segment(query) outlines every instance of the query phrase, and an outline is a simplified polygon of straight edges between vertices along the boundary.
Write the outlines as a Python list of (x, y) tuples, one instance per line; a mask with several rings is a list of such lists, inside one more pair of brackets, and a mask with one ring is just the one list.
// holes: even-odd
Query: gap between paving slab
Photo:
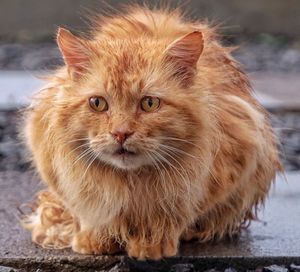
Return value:
[[(300, 109), (300, 76), (297, 74), (269, 72), (258, 72), (249, 74), (253, 85), (254, 94), (262, 104), (262, 105), (271, 110), (290, 109)], [(7, 109), (18, 108), (28, 104), (32, 95), (45, 85), (45, 81), (40, 78), (48, 73), (44, 72), (40, 72), (4, 71), (0, 71), (0, 110)]]
[(193, 265), (195, 269), (201, 271), (214, 267), (220, 269), (231, 267), (238, 269), (253, 269), (261, 265), (279, 264), (286, 265), (293, 263), (300, 265), (300, 230), (299, 226), (300, 220), (300, 172), (287, 173), (287, 183), (282, 177), (278, 177), (276, 184), (270, 194), (270, 198), (266, 204), (265, 210), (259, 212), (260, 221), (252, 223), (249, 229), (242, 231), (242, 235), (232, 241), (224, 241), (217, 243), (200, 244), (196, 242), (182, 244), (178, 257), (169, 258), (156, 262), (139, 262), (129, 259), (126, 255), (108, 256), (85, 256), (73, 253), (69, 250), (48, 250), (40, 248), (31, 242), (29, 233), (21, 228), (17, 218), (17, 206), (30, 200), (36, 191), (42, 188), (37, 176), (29, 172), (0, 172), (0, 266), (23, 268), (27, 270), (40, 268), (46, 271), (56, 269), (60, 271), (80, 271), (80, 269), (91, 269), (96, 270), (118, 268), (114, 271), (167, 271), (177, 264), (186, 264)]

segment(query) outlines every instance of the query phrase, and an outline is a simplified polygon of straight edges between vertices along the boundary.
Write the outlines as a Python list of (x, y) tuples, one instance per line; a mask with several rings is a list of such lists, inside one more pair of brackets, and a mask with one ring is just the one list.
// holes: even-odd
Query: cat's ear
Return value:
[(69, 31), (63, 28), (59, 28), (57, 36), (57, 43), (60, 50), (63, 56), (64, 61), (68, 68), (71, 77), (75, 79), (81, 76), (87, 68), (89, 64), (89, 52), (87, 43), (83, 39), (79, 38), (74, 35)]
[(203, 40), (203, 34), (199, 31), (194, 31), (184, 36), (179, 38), (170, 44), (165, 51), (166, 57), (167, 62), (173, 63), (175, 68), (174, 75), (178, 77), (184, 81), (190, 81), (194, 75), (197, 67), (197, 63), (200, 56), (203, 50), (204, 45)]

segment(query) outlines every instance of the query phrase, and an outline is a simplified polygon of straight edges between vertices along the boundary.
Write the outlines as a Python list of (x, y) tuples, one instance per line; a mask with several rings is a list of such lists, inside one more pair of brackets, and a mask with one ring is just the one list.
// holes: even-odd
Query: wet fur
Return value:
[[(114, 253), (117, 247), (125, 248), (129, 255), (141, 259), (148, 258), (155, 259), (176, 254), (179, 240), (197, 238), (204, 241), (235, 234), (247, 222), (256, 218), (256, 210), (264, 201), (277, 171), (281, 170), (275, 137), (269, 123), (268, 115), (253, 97), (248, 79), (230, 53), (231, 49), (220, 45), (214, 28), (202, 22), (187, 22), (178, 11), (160, 10), (150, 10), (146, 8), (130, 7), (124, 15), (106, 16), (99, 18), (93, 28), (90, 40), (83, 40), (84, 46), (90, 50), (91, 63), (79, 70), (80, 80), (74, 79), (68, 66), (61, 68), (50, 78), (49, 85), (37, 95), (26, 116), (25, 137), (37, 169), (49, 189), (49, 197), (69, 214), (79, 225), (66, 235), (66, 245), (72, 246), (74, 250), (83, 253)], [(92, 162), (92, 155), (82, 156), (90, 139), (99, 139), (98, 145), (102, 144), (109, 130), (124, 121), (128, 122), (139, 138), (133, 144), (150, 152), (158, 149), (155, 162), (131, 170), (121, 169), (99, 159)], [(194, 31), (200, 31), (203, 36), (203, 51), (192, 74), (178, 74), (176, 68), (164, 55), (169, 45), (177, 39)], [(114, 106), (114, 114), (106, 116), (92, 112), (88, 107), (87, 98), (101, 89), (110, 92)], [(134, 109), (143, 92), (160, 97), (163, 101), (159, 112), (147, 114), (137, 114)], [(40, 210), (31, 215), (36, 218), (25, 225), (35, 233), (37, 228), (45, 231), (32, 236), (34, 241), (44, 246), (48, 227), (42, 229), (43, 222), (35, 219), (43, 214)], [(52, 245), (58, 239), (49, 235)], [(169, 145), (166, 149), (159, 148), (161, 144)], [(59, 226), (56, 221), (51, 227)]]

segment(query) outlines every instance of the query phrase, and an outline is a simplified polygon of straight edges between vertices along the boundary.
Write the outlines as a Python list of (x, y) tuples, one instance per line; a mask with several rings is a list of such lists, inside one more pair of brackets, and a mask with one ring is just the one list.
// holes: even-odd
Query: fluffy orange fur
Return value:
[[(38, 203), (39, 208), (25, 220), (25, 226), (33, 231), (33, 241), (45, 246), (63, 247), (71, 246), (75, 252), (93, 254), (113, 253), (120, 249), (125, 249), (131, 257), (156, 259), (176, 255), (180, 239), (188, 240), (195, 238), (205, 241), (237, 233), (242, 225), (255, 218), (257, 207), (264, 202), (277, 170), (281, 169), (275, 137), (269, 123), (268, 115), (251, 94), (251, 87), (247, 77), (230, 54), (231, 49), (220, 45), (214, 28), (205, 23), (186, 21), (178, 10), (173, 11), (162, 9), (153, 10), (131, 6), (124, 15), (102, 16), (93, 27), (90, 38), (78, 38), (65, 29), (59, 29), (57, 41), (66, 64), (51, 77), (48, 86), (37, 95), (26, 116), (25, 136), (38, 172), (49, 187), (49, 192), (43, 192)], [(156, 110), (150, 112), (142, 111), (141, 100), (146, 97), (159, 98), (160, 104)], [(105, 111), (97, 112), (90, 108), (89, 101), (91, 97), (104, 98), (108, 106)], [(121, 145), (123, 152), (116, 154)], [(115, 136), (121, 134), (123, 141)]]

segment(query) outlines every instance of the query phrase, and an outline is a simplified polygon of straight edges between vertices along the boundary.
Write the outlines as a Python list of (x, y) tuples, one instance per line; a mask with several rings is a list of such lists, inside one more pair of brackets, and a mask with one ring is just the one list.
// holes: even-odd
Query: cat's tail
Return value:
[(30, 207), (30, 212), (26, 213), (21, 209), (22, 216), (21, 217), (21, 223), (24, 228), (31, 231), (32, 235), (32, 241), (37, 244), (45, 248), (61, 249), (71, 247), (71, 244), (74, 234), (78, 228), (78, 225), (75, 219), (54, 194), (48, 191), (41, 191), (37, 194), (37, 198), (34, 204), (28, 204), (25, 206)]

